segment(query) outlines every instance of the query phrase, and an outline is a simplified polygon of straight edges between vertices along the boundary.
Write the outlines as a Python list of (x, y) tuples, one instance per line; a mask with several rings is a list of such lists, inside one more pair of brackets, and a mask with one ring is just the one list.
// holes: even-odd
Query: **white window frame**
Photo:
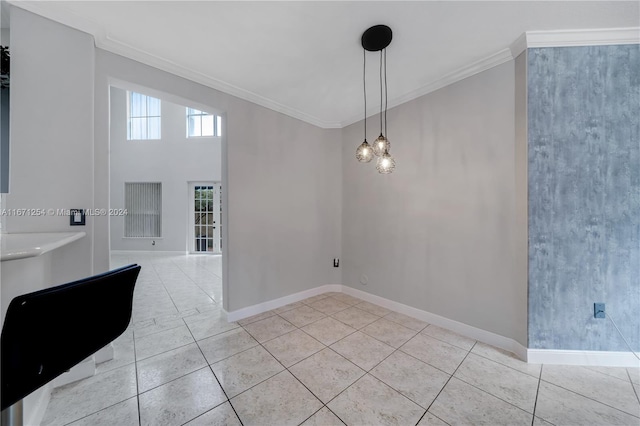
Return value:
[[(222, 135), (222, 117), (218, 115), (210, 113), (195, 108), (187, 107), (185, 108), (186, 114), (186, 135), (187, 139), (212, 138), (220, 138)], [(207, 116), (213, 116), (213, 135), (203, 135), (202, 121), (202, 117)], [(190, 135), (189, 129), (189, 125), (190, 117), (194, 116), (200, 117), (200, 130), (199, 135)]]
[[(127, 98), (127, 140), (135, 141), (136, 140), (160, 140), (162, 137), (162, 100), (139, 92), (131, 91), (127, 91), (126, 100)], [(131, 106), (131, 97), (135, 94), (140, 95), (144, 97), (145, 110), (146, 114), (139, 116), (132, 116), (133, 112)], [(143, 119), (146, 125), (145, 134), (146, 137), (142, 138), (132, 138), (132, 123), (133, 119)], [(158, 138), (149, 138), (150, 130), (150, 118), (159, 118)], [(149, 99), (156, 99), (159, 104), (159, 115), (148, 115), (149, 105)]]

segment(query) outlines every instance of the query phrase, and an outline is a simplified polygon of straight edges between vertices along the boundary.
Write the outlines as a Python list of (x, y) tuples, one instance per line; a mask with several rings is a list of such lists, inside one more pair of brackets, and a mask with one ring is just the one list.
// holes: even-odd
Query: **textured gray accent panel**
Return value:
[(608, 319), (593, 319), (593, 302), (603, 302), (634, 350), (640, 349), (640, 46), (636, 45), (601, 46), (529, 49), (528, 57), (529, 295), (529, 348), (545, 349), (624, 351), (628, 350)]

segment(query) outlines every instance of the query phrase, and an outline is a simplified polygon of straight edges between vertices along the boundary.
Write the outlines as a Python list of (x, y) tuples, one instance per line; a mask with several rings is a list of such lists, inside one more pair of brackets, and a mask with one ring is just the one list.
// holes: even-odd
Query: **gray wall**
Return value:
[(124, 208), (124, 182), (162, 182), (162, 238), (124, 238), (124, 216), (112, 216), (110, 220), (111, 248), (115, 250), (182, 251), (193, 250), (193, 241), (188, 241), (190, 196), (187, 182), (210, 181), (221, 182), (221, 138), (215, 137), (186, 138), (186, 117), (185, 106), (162, 99), (162, 127), (160, 140), (127, 140), (127, 109), (126, 90), (111, 86), (110, 102), (111, 112), (110, 141), (110, 206), (115, 209)]
[(530, 49), (528, 63), (529, 241), (529, 347), (534, 348), (583, 350), (628, 350), (608, 319), (593, 319), (593, 302), (606, 302), (606, 308), (636, 351), (640, 349), (640, 178), (640, 45)]
[[(6, 197), (6, 208), (58, 209), (93, 208), (93, 166), (94, 100), (93, 96), (94, 74), (94, 44), (91, 36), (14, 7), (11, 12), (11, 142), (10, 193)], [(53, 276), (57, 283), (92, 274), (93, 221), (89, 216), (85, 227), (70, 227), (68, 216), (12, 216), (6, 218), (6, 232), (16, 233), (23, 232), (85, 231), (88, 235), (62, 252), (53, 254), (64, 258), (54, 259)]]
[[(362, 141), (362, 123), (357, 123), (343, 130), (343, 284), (505, 336), (526, 345), (526, 275), (516, 278), (516, 194), (514, 126), (515, 92), (514, 65), (511, 61), (397, 107), (387, 112), (391, 152), (397, 162), (397, 170), (391, 175), (379, 175), (372, 164), (359, 164), (355, 158), (355, 149)], [(370, 119), (369, 135), (377, 135), (377, 121)], [(366, 287), (360, 284), (360, 274), (366, 274), (370, 280)]]
[[(132, 83), (164, 93), (167, 100), (175, 103), (192, 102), (224, 112), (227, 130), (223, 142), (223, 198), (224, 216), (226, 220), (226, 247), (223, 251), (223, 278), (228, 286), (224, 303), (227, 310), (234, 310), (326, 284), (340, 282), (340, 270), (332, 267), (332, 258), (340, 256), (341, 143), (340, 130), (325, 130), (126, 58), (96, 49), (96, 77), (95, 190), (96, 204), (105, 205), (109, 201), (108, 135), (109, 85), (119, 81)], [(96, 223), (96, 264), (108, 265), (108, 247), (109, 225), (107, 219)]]

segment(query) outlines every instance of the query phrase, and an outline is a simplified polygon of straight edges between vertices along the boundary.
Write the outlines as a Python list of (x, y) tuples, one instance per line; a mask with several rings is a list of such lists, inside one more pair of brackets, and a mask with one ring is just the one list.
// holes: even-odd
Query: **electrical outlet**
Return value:
[(339, 258), (334, 258), (333, 262), (333, 266), (337, 268), (338, 266), (339, 268)]
[(605, 303), (594, 303), (594, 318), (605, 318)]

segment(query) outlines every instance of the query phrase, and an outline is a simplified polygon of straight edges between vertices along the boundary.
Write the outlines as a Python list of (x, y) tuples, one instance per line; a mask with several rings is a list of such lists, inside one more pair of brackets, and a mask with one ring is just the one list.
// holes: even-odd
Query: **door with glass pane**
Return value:
[(211, 182), (190, 183), (191, 236), (190, 237), (190, 252), (195, 253), (199, 253), (220, 254), (222, 249), (221, 234), (221, 183)]

